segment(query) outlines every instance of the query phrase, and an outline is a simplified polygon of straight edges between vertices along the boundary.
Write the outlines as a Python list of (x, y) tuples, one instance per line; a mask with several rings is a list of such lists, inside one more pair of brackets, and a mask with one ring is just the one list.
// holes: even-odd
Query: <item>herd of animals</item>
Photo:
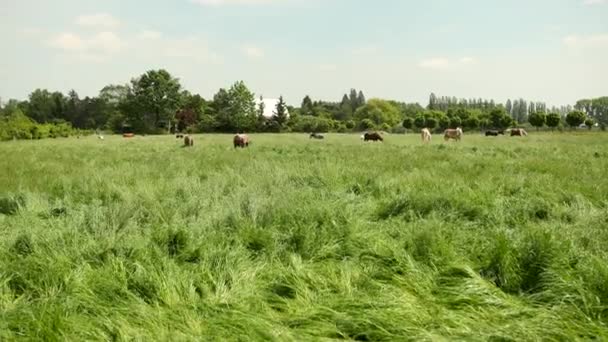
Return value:
[[(249, 136), (245, 134), (236, 134), (233, 138), (233, 144), (234, 148), (248, 148), (251, 142)], [(444, 140), (447, 141), (451, 140), (460, 141), (464, 135), (462, 129), (458, 127), (454, 129), (446, 129), (444, 132)], [(382, 132), (365, 132), (361, 137), (362, 140), (367, 141), (384, 141), (383, 134)], [(184, 138), (184, 147), (190, 147), (194, 146), (194, 138), (188, 134), (177, 133), (176, 138)], [(430, 130), (424, 127), (421, 131), (421, 138), (423, 143), (428, 143), (432, 140), (432, 135)], [(523, 137), (528, 135), (524, 129), (520, 128), (510, 129), (510, 135)], [(505, 134), (505, 130), (489, 130), (485, 132), (485, 136), (496, 136)], [(324, 135), (312, 132), (309, 137), (311, 139), (316, 139), (320, 140), (324, 139)]]

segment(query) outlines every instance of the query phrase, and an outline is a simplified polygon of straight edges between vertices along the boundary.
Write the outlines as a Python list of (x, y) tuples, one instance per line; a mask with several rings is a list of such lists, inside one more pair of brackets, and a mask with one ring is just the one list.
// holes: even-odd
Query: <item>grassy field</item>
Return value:
[(230, 135), (198, 135), (193, 149), (180, 148), (182, 141), (171, 137), (139, 137), (129, 140), (117, 137), (8, 142), (0, 144), (0, 340), (206, 340), (267, 340), (290, 341), (346, 340), (372, 341), (441, 340), (507, 341), (608, 339), (608, 135), (599, 133), (561, 134), (532, 134), (526, 138), (489, 138), (467, 133), (461, 143), (445, 143), (436, 135), (431, 146), (422, 146), (418, 135), (388, 135), (385, 143), (362, 143), (357, 135), (328, 135), (324, 141), (309, 140), (307, 135), (253, 135), (251, 149), (233, 150)]

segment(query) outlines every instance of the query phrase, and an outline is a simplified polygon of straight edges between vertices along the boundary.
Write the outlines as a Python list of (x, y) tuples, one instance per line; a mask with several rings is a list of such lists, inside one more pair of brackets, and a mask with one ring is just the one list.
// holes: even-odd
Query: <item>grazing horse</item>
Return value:
[(194, 146), (194, 138), (189, 136), (190, 135), (185, 135), (184, 138), (184, 146), (186, 147), (190, 147)]
[(451, 139), (453, 139), (457, 141), (460, 141), (462, 137), (463, 133), (462, 129), (458, 127), (459, 128), (453, 129), (446, 129), (444, 132), (444, 140), (447, 141)]
[(233, 139), (234, 148), (240, 147), (243, 148), (248, 147), (250, 143), (250, 140), (248, 136), (244, 134), (236, 134)]
[(490, 130), (485, 132), (485, 136), (493, 136), (504, 135), (504, 131), (502, 130), (496, 131), (498, 130)]
[(526, 136), (528, 135), (526, 131), (522, 128), (514, 128), (516, 129), (511, 129), (511, 136)]
[(430, 130), (426, 128), (423, 128), (421, 131), (421, 138), (423, 143), (430, 143), (431, 141), (432, 136)]
[(366, 132), (363, 136), (363, 140), (366, 141), (380, 141), (384, 142), (383, 141), (382, 135), (377, 132), (374, 132), (370, 133)]
[(324, 139), (324, 136), (321, 134), (315, 133), (311, 133), (309, 137), (310, 139), (314, 138), (315, 139)]

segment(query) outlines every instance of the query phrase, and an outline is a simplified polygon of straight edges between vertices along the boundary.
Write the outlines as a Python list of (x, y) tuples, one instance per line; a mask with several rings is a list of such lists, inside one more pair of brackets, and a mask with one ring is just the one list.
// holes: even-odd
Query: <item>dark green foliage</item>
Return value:
[(542, 127), (546, 124), (547, 120), (547, 115), (543, 112), (531, 112), (529, 116), (529, 121), (531, 125), (537, 128), (537, 129)]
[(578, 111), (571, 111), (566, 117), (566, 121), (569, 126), (573, 127), (577, 127), (584, 123), (587, 117), (584, 112)]
[(559, 126), (561, 122), (561, 116), (557, 113), (549, 113), (546, 118), (546, 122), (547, 126), (553, 129)]
[(0, 214), (9, 215), (14, 215), (18, 212), (19, 208), (25, 205), (25, 200), (24, 196), (20, 195), (12, 195), (0, 195)]

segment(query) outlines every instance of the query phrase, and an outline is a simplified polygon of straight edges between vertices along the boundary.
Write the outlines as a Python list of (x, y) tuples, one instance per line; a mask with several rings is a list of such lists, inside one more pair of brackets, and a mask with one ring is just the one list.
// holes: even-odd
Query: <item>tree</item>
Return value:
[(425, 128), (426, 126), (426, 119), (424, 115), (420, 114), (414, 120), (414, 125), (418, 128)]
[(587, 118), (584, 123), (585, 123), (585, 124), (590, 131), (595, 124), (595, 120), (592, 118)]
[(531, 112), (528, 118), (529, 122), (532, 126), (536, 127), (537, 130), (545, 125), (546, 121), (546, 114), (542, 112)]
[(464, 126), (470, 129), (477, 129), (480, 125), (480, 120), (475, 116), (471, 116), (464, 122)]
[(414, 120), (412, 118), (408, 117), (406, 117), (403, 122), (402, 125), (406, 130), (411, 129), (412, 129), (414, 124)]
[(151, 70), (131, 81), (131, 90), (127, 96), (125, 109), (125, 113), (128, 121), (136, 132), (148, 133), (170, 128), (175, 119), (175, 115), (180, 106), (182, 98), (180, 92), (181, 86), (177, 78), (172, 77), (165, 69)]
[(568, 125), (572, 127), (572, 128), (577, 127), (584, 123), (587, 117), (586, 116), (582, 111), (571, 111), (566, 117), (566, 121)]
[(367, 103), (355, 111), (355, 119), (359, 122), (365, 119), (370, 119), (377, 127), (385, 123), (392, 127), (402, 121), (402, 117), (401, 112), (397, 104), (393, 102), (379, 99), (370, 99)]
[(53, 118), (54, 109), (55, 103), (50, 92), (48, 90), (37, 89), (29, 95), (29, 100), (25, 114), (26, 115), (34, 120), (39, 123), (43, 123), (50, 122)]
[(435, 94), (433, 93), (431, 93), (429, 98), (429, 102), (428, 109), (432, 110), (437, 109), (437, 98)]
[(280, 96), (275, 108), (272, 119), (278, 125), (279, 129), (282, 129), (285, 125), (288, 119), (287, 108), (282, 96)]
[(452, 116), (454, 117), (449, 118), (449, 128), (453, 128), (454, 129), (462, 126), (462, 120), (461, 118), (457, 116)]
[(490, 125), (495, 128), (502, 129), (509, 128), (507, 127), (511, 126), (514, 120), (505, 112), (504, 108), (498, 107), (490, 112), (488, 117)]
[(210, 102), (204, 115), (201, 121), (201, 131), (208, 131), (233, 132), (230, 121), (229, 100), (229, 94), (224, 88), (220, 88), (214, 96), (212, 101)]
[(230, 115), (230, 123), (232, 128), (239, 132), (253, 128), (256, 118), (256, 113), (254, 95), (247, 87), (243, 81), (238, 81), (228, 90), (228, 108)]
[(511, 115), (512, 114), (513, 106), (513, 105), (510, 99), (508, 99), (506, 103), (505, 107), (507, 114)]
[(362, 106), (366, 104), (366, 99), (362, 91), (359, 91), (357, 98), (357, 100), (358, 106)]
[(370, 119), (367, 118), (360, 121), (359, 126), (362, 130), (369, 130), (374, 128), (375, 126), (374, 122)]
[(551, 113), (547, 115), (546, 120), (546, 125), (551, 128), (552, 128), (552, 130), (556, 127), (558, 127), (561, 121), (561, 117), (560, 114), (556, 113)]
[(436, 128), (438, 124), (438, 120), (436, 118), (432, 117), (427, 117), (425, 121), (426, 125), (426, 129), (427, 128), (431, 130), (432, 130)]
[(304, 115), (314, 115), (313, 103), (311, 99), (308, 95), (306, 95), (303, 100), (301, 106), (301, 114)]

